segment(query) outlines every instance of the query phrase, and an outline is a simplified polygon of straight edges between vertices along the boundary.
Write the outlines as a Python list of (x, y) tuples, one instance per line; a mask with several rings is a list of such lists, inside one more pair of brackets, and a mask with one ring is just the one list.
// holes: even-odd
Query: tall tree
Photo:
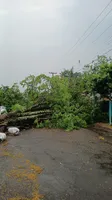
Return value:
[(8, 110), (10, 110), (12, 106), (12, 105), (17, 104), (23, 104), (24, 102), (23, 96), (21, 92), (20, 91), (19, 87), (16, 82), (12, 87), (6, 86), (1, 86), (0, 91), (0, 104), (6, 106)]
[(103, 97), (108, 97), (112, 92), (112, 61), (109, 57), (109, 59), (104, 56), (98, 56), (97, 60), (90, 65), (89, 65), (85, 67), (86, 71), (85, 73), (89, 81), (90, 85), (90, 87), (94, 93), (98, 93)]

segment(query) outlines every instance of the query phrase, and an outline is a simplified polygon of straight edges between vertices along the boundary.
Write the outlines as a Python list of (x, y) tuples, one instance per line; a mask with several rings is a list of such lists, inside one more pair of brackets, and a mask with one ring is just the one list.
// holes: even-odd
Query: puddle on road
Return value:
[(112, 151), (108, 152), (110, 153), (104, 151), (103, 150), (101, 154), (95, 154), (94, 157), (96, 158), (97, 162), (97, 163), (103, 171), (104, 169), (106, 173), (107, 174), (112, 174)]

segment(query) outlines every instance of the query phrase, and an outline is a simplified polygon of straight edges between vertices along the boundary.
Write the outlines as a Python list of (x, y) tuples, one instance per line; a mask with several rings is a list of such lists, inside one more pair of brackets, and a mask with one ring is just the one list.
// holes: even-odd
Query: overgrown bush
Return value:
[(37, 128), (42, 128), (46, 127), (47, 128), (52, 128), (53, 127), (51, 121), (50, 120), (46, 120), (43, 122), (41, 122), (39, 123), (37, 118), (34, 122), (34, 126)]
[(72, 113), (65, 113), (61, 114), (63, 113), (57, 113), (59, 114), (54, 114), (53, 116), (52, 123), (54, 127), (58, 128), (62, 128), (68, 131), (72, 131), (74, 129), (86, 128), (87, 126), (87, 125), (86, 121), (78, 116), (76, 116)]
[(18, 104), (16, 104), (12, 106), (11, 109), (13, 111), (18, 111), (23, 112), (25, 109), (25, 107)]

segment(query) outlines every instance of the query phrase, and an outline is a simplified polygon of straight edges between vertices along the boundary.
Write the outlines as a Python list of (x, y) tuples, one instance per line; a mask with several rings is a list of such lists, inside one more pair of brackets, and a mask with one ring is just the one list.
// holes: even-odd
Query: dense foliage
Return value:
[(69, 70), (63, 70), (59, 76), (49, 77), (43, 74), (37, 76), (31, 75), (24, 79), (20, 84), (24, 88), (24, 92), (21, 92), (18, 85), (14, 84), (12, 87), (6, 86), (0, 86), (0, 104), (6, 106), (8, 111), (23, 111), (29, 108), (33, 105), (38, 103), (45, 102), (51, 106), (52, 112), (52, 118), (49, 120), (45, 120), (44, 124), (38, 123), (38, 119), (33, 122), (38, 127), (48, 127), (63, 128), (67, 130), (79, 129), (81, 127), (86, 127), (90, 124), (98, 121), (105, 120), (102, 118), (103, 114), (101, 108), (101, 99), (104, 97), (109, 97), (112, 92), (112, 60), (108, 59), (104, 56), (98, 57), (97, 61), (94, 62), (90, 65), (84, 67), (84, 71), (82, 73), (74, 72), (73, 67)]
[(7, 110), (10, 111), (12, 106), (16, 104), (18, 104), (23, 105), (24, 101), (24, 97), (22, 96), (24, 96), (20, 91), (19, 87), (15, 82), (14, 85), (10, 87), (8, 86), (1, 86), (0, 89), (0, 105), (2, 105), (6, 106)]

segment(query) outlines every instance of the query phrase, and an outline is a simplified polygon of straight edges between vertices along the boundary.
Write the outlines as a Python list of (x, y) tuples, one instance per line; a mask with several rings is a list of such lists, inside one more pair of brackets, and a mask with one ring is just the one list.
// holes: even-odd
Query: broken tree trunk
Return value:
[(37, 120), (40, 124), (40, 122), (44, 122), (46, 120), (50, 120), (52, 115), (52, 111), (48, 105), (46, 107), (45, 103), (44, 105), (39, 105), (41, 104), (33, 106), (31, 109), (24, 111), (26, 112), (20, 113), (22, 112), (12, 112), (8, 114), (1, 115), (0, 118), (0, 128), (4, 130), (9, 126), (15, 126), (20, 128), (21, 129), (26, 129), (31, 128), (35, 126), (35, 120)]

